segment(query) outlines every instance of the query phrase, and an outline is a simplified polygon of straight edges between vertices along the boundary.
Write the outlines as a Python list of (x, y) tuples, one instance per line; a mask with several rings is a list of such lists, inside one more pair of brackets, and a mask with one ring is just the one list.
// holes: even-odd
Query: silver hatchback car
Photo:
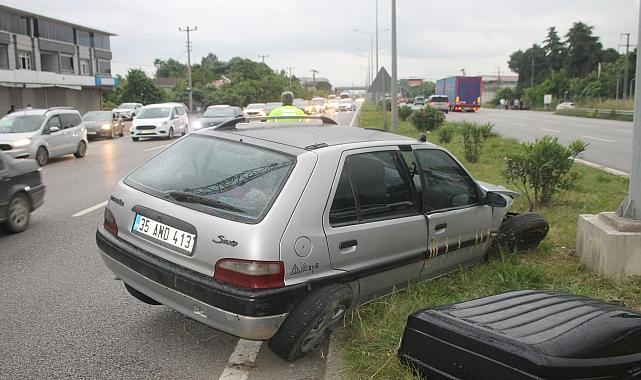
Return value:
[(31, 109), (17, 111), (5, 116), (0, 119), (0, 150), (14, 158), (31, 158), (36, 160), (40, 166), (45, 165), (50, 158), (70, 154), (78, 158), (84, 157), (87, 149), (87, 132), (78, 111), (70, 107), (53, 107), (48, 109)]
[[(515, 192), (476, 181), (451, 154), (439, 146), (380, 131), (336, 125), (325, 117), (319, 123), (262, 123), (238, 119), (186, 136), (143, 164), (119, 183), (105, 208), (104, 224), (97, 229), (96, 238), (104, 262), (124, 283), (130, 294), (149, 304), (163, 304), (212, 327), (246, 339), (269, 340), (269, 348), (284, 360), (295, 360), (318, 347), (351, 308), (403, 288), (417, 280), (433, 278), (483, 261), (503, 221), (509, 217), (508, 210)], [(547, 225), (529, 234), (527, 241), (536, 245), (547, 233)]]

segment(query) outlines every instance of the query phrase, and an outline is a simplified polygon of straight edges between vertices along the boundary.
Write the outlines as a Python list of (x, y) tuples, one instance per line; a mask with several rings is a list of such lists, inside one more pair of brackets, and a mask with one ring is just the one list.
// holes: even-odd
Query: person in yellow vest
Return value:
[[(294, 94), (290, 91), (284, 91), (281, 96), (281, 101), (283, 105), (272, 110), (269, 115), (270, 117), (287, 116), (305, 116), (304, 111), (294, 106), (293, 107)], [(271, 122), (301, 122), (303, 119), (270, 119)]]

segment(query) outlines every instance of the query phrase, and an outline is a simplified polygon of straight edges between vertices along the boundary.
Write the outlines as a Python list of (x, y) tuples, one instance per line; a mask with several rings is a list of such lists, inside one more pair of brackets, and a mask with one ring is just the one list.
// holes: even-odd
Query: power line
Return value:
[(184, 29), (180, 27), (177, 29), (181, 32), (186, 32), (187, 40), (186, 44), (187, 48), (188, 60), (188, 106), (190, 113), (193, 109), (193, 93), (192, 84), (191, 61), (191, 53), (192, 47), (190, 39), (190, 32), (197, 31), (197, 25), (193, 28), (186, 26)]

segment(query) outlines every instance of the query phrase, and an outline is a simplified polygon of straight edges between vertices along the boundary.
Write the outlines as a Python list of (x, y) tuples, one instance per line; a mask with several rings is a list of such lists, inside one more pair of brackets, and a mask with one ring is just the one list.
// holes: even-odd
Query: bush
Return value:
[(411, 115), (412, 111), (411, 107), (407, 106), (402, 106), (398, 108), (398, 115), (399, 117), (402, 121), (406, 121), (410, 115)]
[(450, 143), (453, 136), (456, 130), (455, 126), (450, 125), (446, 125), (437, 129), (436, 132), (439, 143)]
[(525, 196), (529, 204), (530, 212), (542, 206), (549, 206), (554, 195), (562, 191), (570, 189), (574, 184), (577, 176), (570, 173), (571, 168), (577, 156), (586, 149), (588, 144), (580, 140), (575, 140), (567, 147), (560, 144), (557, 138), (546, 136), (531, 143), (521, 143), (521, 152), (511, 154), (506, 157), (507, 163), (503, 175), (507, 181), (514, 184)]
[(479, 126), (478, 127), (482, 136), (483, 140), (487, 140), (490, 137), (496, 136), (496, 135), (492, 130), (494, 125), (488, 122)]
[(445, 117), (442, 112), (432, 108), (423, 108), (418, 110), (414, 110), (409, 118), (411, 122), (414, 126), (419, 132), (425, 132), (438, 129), (444, 123)]
[(476, 125), (471, 123), (465, 122), (463, 125), (461, 130), (463, 143), (464, 156), (467, 161), (471, 163), (475, 163), (479, 161), (480, 156), (482, 148), (485, 138), (484, 139), (483, 129)]

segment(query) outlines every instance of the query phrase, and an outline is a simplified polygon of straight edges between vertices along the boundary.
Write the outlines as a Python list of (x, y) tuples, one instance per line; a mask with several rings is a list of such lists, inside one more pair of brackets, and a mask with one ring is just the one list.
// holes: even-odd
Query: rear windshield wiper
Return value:
[(245, 213), (245, 210), (240, 209), (230, 204), (211, 198), (204, 196), (198, 195), (190, 192), (178, 191), (170, 191), (166, 193), (166, 194), (173, 199), (181, 202), (202, 204), (210, 207), (224, 210), (239, 213)]

